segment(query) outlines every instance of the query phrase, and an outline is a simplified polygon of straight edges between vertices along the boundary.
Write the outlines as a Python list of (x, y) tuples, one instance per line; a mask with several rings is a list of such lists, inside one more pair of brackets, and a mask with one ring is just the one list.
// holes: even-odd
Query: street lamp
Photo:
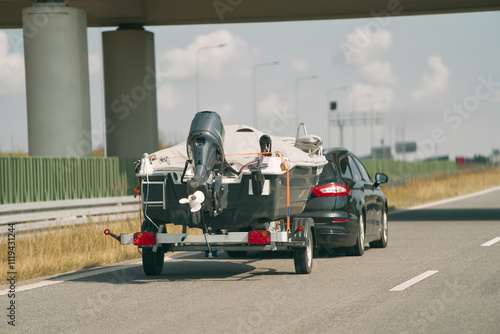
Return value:
[(294, 83), (294, 90), (295, 102), (296, 120), (296, 128), (298, 128), (299, 122), (299, 115), (298, 96), (298, 82), (301, 81), (310, 79), (314, 79), (318, 77), (317, 75), (311, 75), (313, 76), (301, 77), (296, 79)]
[[(336, 91), (349, 89), (348, 88), (347, 86), (340, 86), (342, 87), (337, 87), (331, 88), (326, 92), (327, 105), (330, 106), (330, 101), (331, 103), (330, 98), (331, 92)], [(330, 115), (331, 111), (330, 107), (329, 108), (327, 114), (327, 129), (328, 145), (332, 144), (331, 143), (330, 132), (330, 125), (331, 119)], [(339, 118), (337, 113), (337, 123), (339, 127), (340, 133), (340, 142), (341, 142), (340, 146), (343, 146), (343, 123)]]
[(256, 95), (256, 69), (259, 67), (272, 65), (276, 65), (280, 63), (279, 61), (276, 61), (272, 62), (260, 63), (253, 66), (252, 75), (253, 98), (253, 124), (256, 129), (257, 127), (257, 116)]
[(222, 44), (210, 46), (206, 46), (199, 48), (196, 52), (196, 56), (195, 60), (196, 64), (196, 91), (197, 111), (200, 111), (200, 85), (199, 64), (199, 55), (202, 50), (204, 50), (212, 48), (223, 47), (227, 45), (228, 44)]
[[(363, 97), (367, 97), (371, 96), (371, 93), (367, 93), (369, 94), (360, 94), (353, 97), (352, 108), (352, 110), (355, 114), (354, 106), (355, 108), (355, 102), (358, 98)], [(352, 123), (353, 131), (353, 151), (354, 153), (356, 148), (355, 141), (355, 136), (356, 138), (355, 129), (355, 120), (354, 116), (356, 115), (353, 115)]]

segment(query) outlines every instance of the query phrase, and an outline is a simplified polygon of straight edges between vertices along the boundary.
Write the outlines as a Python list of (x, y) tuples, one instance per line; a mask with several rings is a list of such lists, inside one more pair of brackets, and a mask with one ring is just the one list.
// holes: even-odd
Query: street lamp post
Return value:
[[(331, 92), (341, 90), (345, 90), (349, 87), (345, 86), (340, 86), (342, 87), (338, 87), (330, 88), (327, 92), (326, 96), (327, 102), (327, 106), (330, 106), (330, 98)], [(331, 116), (330, 118), (331, 111), (330, 107), (328, 107), (327, 118), (327, 131), (328, 145), (332, 144), (331, 143), (330, 128)], [(340, 142), (341, 142), (340, 146), (343, 146), (343, 122), (341, 122), (337, 113), (337, 123), (339, 127), (341, 139)]]
[(276, 65), (280, 63), (279, 61), (276, 61), (272, 62), (260, 63), (253, 66), (252, 75), (253, 98), (253, 124), (256, 129), (257, 127), (257, 116), (256, 95), (256, 69), (259, 67), (271, 65)]
[(299, 113), (298, 96), (298, 82), (300, 81), (317, 78), (317, 75), (311, 75), (313, 76), (301, 77), (296, 79), (294, 83), (294, 89), (296, 116), (296, 128), (298, 128), (300, 115)]
[[(355, 116), (354, 114), (352, 117), (353, 136), (353, 151), (354, 153), (356, 149), (355, 140), (356, 135), (355, 132)], [(369, 94), (363, 94), (357, 95), (353, 97), (352, 110), (354, 113), (355, 114), (355, 109), (354, 111), (355, 106), (355, 102), (358, 98), (363, 97), (367, 97), (371, 96), (371, 93), (367, 93)]]
[(198, 49), (197, 48), (195, 59), (196, 65), (195, 63), (196, 75), (196, 93), (197, 111), (200, 111), (200, 83), (199, 62), (199, 55), (202, 50), (204, 50), (212, 48), (223, 47), (227, 45), (226, 43), (222, 44), (209, 46), (205, 46)]

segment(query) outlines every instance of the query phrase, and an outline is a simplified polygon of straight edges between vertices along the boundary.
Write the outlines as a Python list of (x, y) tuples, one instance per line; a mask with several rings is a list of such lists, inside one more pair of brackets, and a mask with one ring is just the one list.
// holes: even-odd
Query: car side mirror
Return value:
[(375, 182), (374, 186), (377, 187), (381, 184), (386, 183), (387, 183), (389, 179), (387, 175), (383, 173), (376, 173), (375, 178)]

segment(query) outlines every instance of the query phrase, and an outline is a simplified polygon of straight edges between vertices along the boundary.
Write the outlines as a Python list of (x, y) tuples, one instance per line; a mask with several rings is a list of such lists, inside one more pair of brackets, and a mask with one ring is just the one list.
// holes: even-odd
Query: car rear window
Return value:
[(341, 176), (345, 179), (353, 180), (353, 175), (352, 177), (351, 171), (349, 167), (349, 164), (348, 157), (346, 156), (339, 161)]
[(328, 161), (328, 164), (325, 165), (323, 171), (320, 175), (319, 182), (320, 184), (333, 183), (331, 182), (338, 183), (340, 182), (340, 180), (337, 169), (332, 161)]

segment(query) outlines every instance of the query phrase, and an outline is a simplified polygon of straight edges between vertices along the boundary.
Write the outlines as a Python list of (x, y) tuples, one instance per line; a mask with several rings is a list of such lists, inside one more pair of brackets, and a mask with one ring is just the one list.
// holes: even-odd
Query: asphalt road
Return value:
[(1, 317), (0, 332), (41, 333), (333, 333), (500, 333), (500, 240), (500, 212), (500, 188), (490, 192), (389, 215), (389, 243), (387, 249), (368, 249), (362, 257), (346, 257), (340, 251), (325, 257), (315, 257), (313, 271), (310, 275), (295, 275), (292, 257), (282, 253), (253, 253), (251, 258), (230, 259), (224, 254), (219, 259), (208, 260), (195, 253), (179, 254), (167, 259), (162, 276), (152, 278), (144, 276), (140, 262), (136, 261), (44, 279), (19, 283), (16, 287), (16, 327), (9, 326), (7, 317), (10, 298), (5, 294), (0, 297), (0, 307), (5, 315)]

